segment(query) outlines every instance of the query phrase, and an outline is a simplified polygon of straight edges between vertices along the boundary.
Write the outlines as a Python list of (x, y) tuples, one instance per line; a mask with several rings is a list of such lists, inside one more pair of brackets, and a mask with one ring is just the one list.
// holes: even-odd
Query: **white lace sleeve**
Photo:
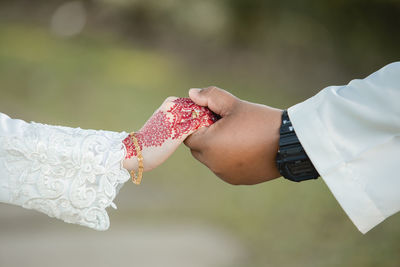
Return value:
[(129, 178), (129, 172), (121, 166), (126, 152), (122, 141), (128, 134), (124, 132), (120, 133), (105, 131), (85, 130), (74, 128), (46, 125), (32, 122), (28, 123), (10, 118), (4, 114), (0, 113), (0, 201), (21, 206), (28, 209), (34, 209), (67, 222), (83, 225), (98, 230), (105, 230), (109, 228), (109, 218), (105, 208), (111, 206), (115, 207), (113, 201), (120, 188)]

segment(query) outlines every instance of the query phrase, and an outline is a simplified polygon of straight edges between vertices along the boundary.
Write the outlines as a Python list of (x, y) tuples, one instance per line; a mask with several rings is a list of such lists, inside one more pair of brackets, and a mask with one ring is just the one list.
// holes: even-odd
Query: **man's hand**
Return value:
[(185, 145), (190, 148), (193, 156), (208, 167), (218, 176), (228, 183), (236, 185), (247, 184), (245, 185), (255, 184), (270, 180), (279, 177), (280, 174), (276, 166), (275, 159), (277, 154), (279, 141), (279, 130), (281, 123), (281, 117), (282, 111), (263, 105), (252, 103), (241, 100), (224, 90), (214, 87), (209, 87), (205, 89), (190, 89), (189, 94), (190, 98), (197, 104), (201, 106), (205, 106), (222, 118), (212, 125), (201, 129), (194, 133), (185, 140)]

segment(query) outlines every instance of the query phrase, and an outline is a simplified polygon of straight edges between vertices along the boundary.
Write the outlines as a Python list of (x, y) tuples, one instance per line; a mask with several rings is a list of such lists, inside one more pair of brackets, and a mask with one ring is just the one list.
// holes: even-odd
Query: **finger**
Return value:
[(193, 102), (201, 106), (207, 106), (210, 110), (219, 115), (223, 117), (227, 115), (230, 111), (233, 106), (237, 101), (237, 98), (228, 92), (214, 86), (212, 86), (204, 89), (195, 88), (189, 89), (189, 95)]
[(209, 129), (208, 127), (203, 127), (187, 137), (184, 141), (184, 144), (192, 150), (195, 150), (201, 152), (205, 145), (207, 141), (207, 133)]
[(208, 168), (209, 168), (207, 157), (204, 154), (204, 153), (194, 150), (191, 150), (191, 153), (193, 157)]
[(202, 160), (202, 155), (201, 157), (202, 153), (201, 152), (191, 149), (190, 151), (193, 157), (200, 162), (203, 163)]
[(168, 110), (174, 105), (174, 101), (179, 98), (174, 96), (170, 96), (166, 98), (160, 107), (160, 109), (164, 110)]

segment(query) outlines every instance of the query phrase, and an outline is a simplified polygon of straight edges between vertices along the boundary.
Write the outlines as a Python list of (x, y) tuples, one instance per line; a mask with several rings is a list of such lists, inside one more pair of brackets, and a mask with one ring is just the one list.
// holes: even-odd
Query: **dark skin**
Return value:
[(185, 145), (189, 147), (193, 156), (205, 165), (219, 177), (226, 182), (235, 185), (250, 185), (260, 183), (274, 179), (281, 176), (276, 166), (275, 161), (279, 143), (279, 130), (281, 123), (282, 110), (269, 107), (264, 105), (247, 102), (236, 97), (226, 91), (213, 86), (203, 89), (190, 89), (189, 96), (196, 104), (207, 107), (215, 113), (221, 116), (221, 119), (209, 127), (205, 127), (192, 134), (184, 141)]

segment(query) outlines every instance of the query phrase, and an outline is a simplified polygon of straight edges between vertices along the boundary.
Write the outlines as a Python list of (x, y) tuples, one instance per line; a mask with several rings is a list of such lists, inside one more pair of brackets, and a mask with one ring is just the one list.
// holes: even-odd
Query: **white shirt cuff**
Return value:
[(344, 160), (332, 141), (329, 131), (325, 127), (317, 111), (318, 106), (322, 103), (327, 91), (324, 90), (315, 96), (288, 109), (290, 119), (298, 137), (303, 147), (319, 173), (329, 188), (344, 210), (359, 230), (363, 233), (365, 233), (378, 224), (383, 221), (386, 217), (380, 210), (359, 181), (357, 173), (353, 171), (352, 166)]

